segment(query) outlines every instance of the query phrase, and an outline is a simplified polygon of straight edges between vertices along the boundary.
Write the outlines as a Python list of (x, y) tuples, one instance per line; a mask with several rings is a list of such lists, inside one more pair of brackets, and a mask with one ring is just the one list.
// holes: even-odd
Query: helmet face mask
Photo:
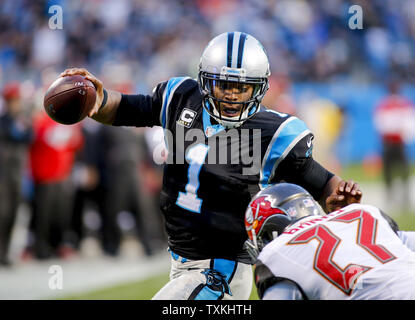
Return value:
[[(253, 264), (264, 247), (269, 243), (280, 235), (285, 226), (290, 224), (291, 220), (288, 218), (287, 213), (280, 208), (275, 208), (274, 214), (279, 216), (271, 216), (264, 219), (262, 214), (256, 217), (260, 219), (256, 221), (265, 220), (258, 223), (259, 227), (252, 228), (248, 233), (250, 234), (248, 238), (245, 243), (245, 247), (251, 259)], [(254, 227), (256, 224), (254, 221)]]
[(199, 74), (202, 92), (204, 93), (204, 99), (203, 104), (206, 110), (214, 119), (220, 123), (228, 121), (236, 124), (240, 124), (250, 118), (258, 111), (260, 101), (264, 95), (268, 86), (268, 80), (260, 81), (257, 79), (246, 79), (243, 81), (237, 81), (229, 79), (222, 79), (218, 75), (206, 73)]
[(245, 243), (245, 248), (252, 259), (252, 263), (254, 263), (258, 255), (267, 244), (283, 233), (286, 228), (301, 219), (308, 216), (321, 216), (325, 214), (321, 207), (312, 197), (308, 192), (299, 186), (286, 183), (281, 183), (269, 187), (259, 192), (251, 201), (246, 211), (245, 218), (245, 226), (249, 237)]
[(268, 76), (270, 75), (268, 59), (262, 46), (256, 39), (249, 35), (238, 32), (220, 34), (211, 41), (203, 52), (199, 66), (198, 80), (200, 90), (203, 96), (203, 106), (210, 116), (218, 122), (226, 127), (238, 127), (245, 121), (254, 115), (259, 109), (259, 105), (268, 88)]

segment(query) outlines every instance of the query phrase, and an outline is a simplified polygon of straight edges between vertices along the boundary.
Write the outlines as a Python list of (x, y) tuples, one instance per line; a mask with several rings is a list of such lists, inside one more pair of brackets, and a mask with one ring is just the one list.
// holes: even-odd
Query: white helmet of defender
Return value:
[[(228, 128), (237, 127), (256, 113), (259, 109), (259, 105), (269, 87), (268, 82), (268, 78), (270, 74), (269, 62), (265, 50), (259, 41), (250, 35), (240, 32), (229, 32), (221, 34), (210, 41), (203, 53), (200, 60), (198, 77), (199, 87), (203, 96), (203, 106), (208, 113), (212, 117), (219, 123)], [(247, 92), (247, 87), (252, 87), (252, 92), (249, 88), (250, 95), (242, 101), (231, 101), (215, 96), (214, 92), (216, 87), (225, 90), (228, 88), (237, 88), (238, 92)], [(237, 105), (240, 111), (237, 115), (232, 116), (233, 111), (231, 107), (227, 113), (225, 109), (230, 105)]]

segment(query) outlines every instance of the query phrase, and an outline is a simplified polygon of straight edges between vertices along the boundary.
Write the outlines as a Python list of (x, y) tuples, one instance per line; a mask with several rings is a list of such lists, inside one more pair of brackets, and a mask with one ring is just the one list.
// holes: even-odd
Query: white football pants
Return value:
[(253, 282), (252, 265), (234, 261), (222, 259), (190, 260), (182, 257), (174, 253), (169, 250), (172, 256), (171, 263), (170, 281), (151, 299), (156, 300), (247, 300), (251, 293)]

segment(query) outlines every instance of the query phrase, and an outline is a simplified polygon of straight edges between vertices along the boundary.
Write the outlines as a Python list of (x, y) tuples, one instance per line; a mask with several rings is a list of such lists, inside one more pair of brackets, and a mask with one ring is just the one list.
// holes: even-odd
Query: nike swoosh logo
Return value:
[(310, 148), (312, 144), (312, 138), (311, 136), (307, 142), (307, 147)]

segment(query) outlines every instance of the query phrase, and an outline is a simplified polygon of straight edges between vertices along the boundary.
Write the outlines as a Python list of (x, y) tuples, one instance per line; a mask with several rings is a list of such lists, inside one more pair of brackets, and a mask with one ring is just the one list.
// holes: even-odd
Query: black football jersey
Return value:
[(159, 84), (154, 90), (152, 95), (123, 95), (113, 125), (132, 126), (163, 126), (165, 134), (165, 143), (168, 149), (168, 158), (164, 168), (163, 186), (161, 196), (161, 210), (164, 215), (170, 250), (188, 259), (222, 258), (247, 262), (250, 260), (242, 247), (247, 237), (244, 224), (245, 211), (253, 195), (266, 186), (281, 181), (299, 184), (308, 190), (316, 199), (320, 198), (323, 188), (332, 175), (312, 159), (312, 145), (313, 135), (303, 121), (293, 116), (277, 112), (261, 106), (260, 111), (246, 121), (239, 128), (228, 129), (213, 120), (202, 106), (202, 97), (196, 80), (186, 77), (178, 77)]

